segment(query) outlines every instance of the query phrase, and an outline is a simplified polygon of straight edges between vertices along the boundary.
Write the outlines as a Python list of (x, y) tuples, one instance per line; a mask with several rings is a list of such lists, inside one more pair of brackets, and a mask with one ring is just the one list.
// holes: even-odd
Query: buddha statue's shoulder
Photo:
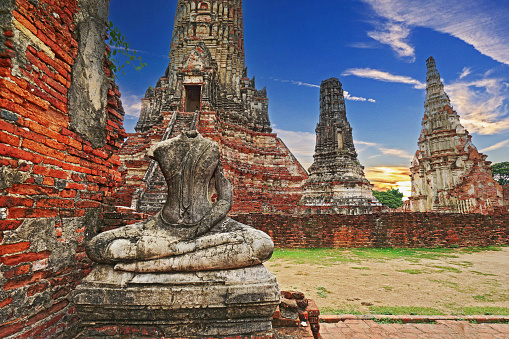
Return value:
[(175, 150), (182, 148), (186, 148), (192, 145), (202, 145), (203, 147), (217, 149), (218, 145), (214, 141), (204, 138), (201, 134), (194, 130), (181, 133), (176, 137), (160, 142), (154, 145), (149, 149), (148, 154), (149, 157), (154, 158), (156, 153), (163, 151), (164, 152), (174, 149)]

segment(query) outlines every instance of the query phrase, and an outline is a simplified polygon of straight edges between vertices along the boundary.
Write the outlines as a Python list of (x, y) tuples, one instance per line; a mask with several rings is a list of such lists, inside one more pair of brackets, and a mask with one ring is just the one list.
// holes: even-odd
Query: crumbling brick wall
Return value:
[(71, 291), (89, 271), (90, 263), (84, 251), (84, 242), (101, 228), (104, 206), (110, 203), (113, 189), (120, 184), (118, 151), (126, 135), (123, 126), (123, 114), (118, 87), (113, 83), (105, 56), (106, 46), (105, 41), (109, 4), (109, 0), (1, 0), (0, 5), (0, 181), (0, 240), (0, 338), (45, 338), (72, 337), (77, 330), (78, 322), (70, 296)]
[(504, 185), (503, 188), (503, 196), (504, 206), (509, 213), (509, 185)]
[(354, 216), (338, 215), (313, 215), (301, 216), (278, 214), (238, 214), (234, 219), (262, 230), (271, 236), (277, 248), (328, 248), (351, 247), (397, 247), (426, 248), (454, 246), (464, 247), (473, 246), (504, 245), (509, 244), (509, 214), (492, 215), (472, 214), (416, 213), (386, 213)]

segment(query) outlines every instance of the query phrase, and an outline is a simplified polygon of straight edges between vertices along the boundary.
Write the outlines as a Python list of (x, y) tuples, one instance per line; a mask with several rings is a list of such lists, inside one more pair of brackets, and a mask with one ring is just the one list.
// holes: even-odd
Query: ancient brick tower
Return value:
[(466, 129), (462, 126), (458, 115), (453, 109), (449, 98), (445, 91), (434, 59), (430, 57), (427, 61), (427, 81), (425, 107), (425, 113), (422, 123), (422, 131), (418, 141), (418, 149), (411, 165), (412, 195), (410, 199), (410, 210), (417, 212), (431, 211), (446, 212), (473, 213), (491, 213), (495, 207), (502, 206), (502, 190), (500, 186), (492, 177), (490, 162), (486, 161), (487, 156), (479, 153), (471, 141), (471, 137)]
[(316, 130), (317, 139), (315, 149), (314, 162), (309, 169), (309, 177), (304, 186), (304, 195), (299, 203), (307, 213), (324, 213), (359, 214), (372, 213), (374, 208), (381, 205), (373, 196), (371, 183), (364, 177), (363, 166), (359, 163), (354, 145), (351, 127), (347, 120), (344, 95), (340, 81), (335, 77), (322, 82), (320, 89), (320, 118)]
[(170, 52), (170, 62), (165, 73), (153, 88), (148, 89), (143, 99), (139, 120), (135, 129), (137, 133), (132, 134), (123, 146), (121, 158), (126, 168), (126, 184), (117, 195), (124, 205), (131, 204), (140, 211), (151, 213), (160, 209), (165, 200), (165, 182), (155, 162), (150, 162), (146, 155), (147, 149), (156, 142), (173, 137), (194, 125), (204, 136), (219, 142), (226, 175), (233, 181), (235, 194), (233, 212), (270, 211), (287, 211), (295, 206), (300, 197), (302, 182), (308, 177), (305, 171), (281, 140), (271, 130), (268, 112), (268, 102), (266, 89), (256, 90), (254, 77), (249, 80), (245, 63), (242, 0), (215, 0), (211, 1), (179, 0), (175, 20)]

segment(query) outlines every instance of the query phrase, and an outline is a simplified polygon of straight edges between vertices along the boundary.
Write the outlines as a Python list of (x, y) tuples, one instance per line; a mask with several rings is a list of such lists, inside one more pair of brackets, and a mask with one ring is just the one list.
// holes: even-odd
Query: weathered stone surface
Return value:
[(430, 57), (427, 61), (427, 81), (425, 107), (425, 113), (422, 123), (422, 130), (418, 143), (419, 148), (416, 152), (411, 166), (412, 194), (409, 201), (406, 205), (406, 209), (416, 212), (432, 211), (454, 213), (479, 213), (488, 214), (493, 212), (494, 208), (503, 207), (503, 195), (501, 186), (492, 178), (491, 167), (486, 155), (481, 154), (473, 144), (467, 130), (462, 126), (458, 115), (453, 109), (449, 98), (445, 91), (434, 59)]
[(363, 167), (358, 160), (353, 141), (352, 130), (347, 120), (344, 96), (341, 84), (338, 79), (332, 78), (322, 82), (320, 92), (320, 120), (316, 128), (317, 142), (315, 148), (314, 161), (309, 170), (310, 175), (304, 186), (304, 194), (299, 203), (305, 213), (324, 213), (356, 215), (360, 214), (373, 213), (374, 208), (382, 206), (372, 194), (372, 186), (364, 176)]
[(30, 172), (25, 172), (5, 166), (0, 167), (0, 190), (8, 188), (15, 184), (23, 183), (30, 178), (31, 174)]
[(105, 38), (109, 13), (109, 0), (78, 0), (80, 10), (75, 17), (76, 29), (75, 33), (78, 37), (79, 51), (72, 68), (72, 75), (73, 79), (68, 93), (70, 123), (71, 129), (75, 131), (86, 140), (90, 142), (94, 148), (103, 147), (106, 142), (106, 129), (107, 113), (105, 109), (107, 102), (107, 96), (109, 83), (104, 71)]
[(273, 243), (269, 236), (262, 232), (226, 217), (232, 205), (233, 195), (231, 183), (224, 177), (217, 143), (204, 138), (196, 131), (189, 131), (154, 146), (148, 153), (159, 163), (168, 188), (168, 199), (160, 212), (145, 221), (98, 234), (87, 245), (87, 253), (92, 260), (110, 265), (97, 266), (77, 290), (74, 300), (84, 324), (94, 326), (101, 322), (106, 325), (155, 326), (167, 337), (183, 336), (187, 338), (194, 337), (236, 335), (247, 335), (269, 331), (271, 327), (271, 317), (279, 302), (279, 290), (277, 282), (261, 263), (272, 256)]
[(85, 325), (108, 324), (137, 326), (148, 325), (156, 327), (167, 337), (183, 336), (187, 338), (192, 337), (244, 335), (271, 330), (270, 320), (279, 302), (279, 289), (274, 276), (262, 265), (230, 270), (199, 272), (155, 274), (138, 274), (131, 272), (115, 271), (111, 265), (99, 265), (94, 268), (90, 274), (76, 290), (74, 300), (79, 313)]
[(224, 177), (219, 158), (219, 151), (217, 143), (206, 139), (196, 131), (184, 132), (177, 137), (160, 143), (153, 147), (149, 153), (160, 165), (168, 187), (168, 199), (159, 213), (143, 222), (102, 233), (91, 240), (87, 246), (87, 253), (92, 260), (104, 263), (118, 263), (115, 269), (142, 272), (193, 271), (229, 269), (259, 264), (271, 257), (273, 249), (272, 239), (264, 233), (248, 226), (239, 223), (227, 217), (233, 201), (232, 184)]

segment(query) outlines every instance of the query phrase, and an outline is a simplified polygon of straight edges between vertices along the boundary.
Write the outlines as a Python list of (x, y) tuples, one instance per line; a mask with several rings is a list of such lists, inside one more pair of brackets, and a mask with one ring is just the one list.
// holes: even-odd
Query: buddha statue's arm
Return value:
[(199, 223), (194, 236), (195, 238), (204, 234), (226, 217), (233, 204), (233, 190), (231, 182), (224, 176), (221, 164), (219, 164), (215, 170), (216, 188), (218, 200), (212, 207), (209, 214), (204, 217)]

